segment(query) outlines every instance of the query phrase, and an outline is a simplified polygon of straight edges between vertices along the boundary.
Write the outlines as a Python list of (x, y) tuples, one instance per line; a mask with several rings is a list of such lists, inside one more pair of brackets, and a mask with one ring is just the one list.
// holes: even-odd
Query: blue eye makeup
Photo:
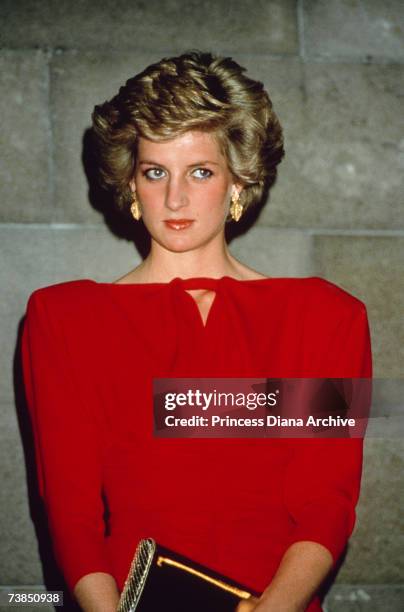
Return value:
[(147, 179), (152, 180), (158, 180), (162, 178), (165, 174), (164, 170), (160, 169), (162, 168), (150, 168), (144, 171), (143, 174)]
[(192, 175), (199, 179), (206, 179), (213, 175), (212, 171), (206, 168), (197, 168), (192, 171)]
[[(160, 180), (166, 176), (166, 172), (164, 169), (157, 167), (152, 167), (143, 171), (142, 173), (148, 180), (152, 181), (156, 181)], [(204, 180), (209, 178), (214, 174), (211, 170), (207, 168), (200, 167), (198, 168), (194, 168), (191, 172), (191, 176), (195, 178), (200, 180)]]

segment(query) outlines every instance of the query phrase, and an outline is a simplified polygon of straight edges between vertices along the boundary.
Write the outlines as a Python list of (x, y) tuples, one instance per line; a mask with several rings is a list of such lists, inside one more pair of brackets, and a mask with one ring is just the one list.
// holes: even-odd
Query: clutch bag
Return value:
[(247, 599), (252, 595), (259, 597), (259, 593), (195, 562), (188, 558), (160, 545), (153, 538), (147, 538), (139, 541), (132, 563), (120, 597), (117, 612), (157, 612), (161, 610), (165, 612), (233, 612), (241, 599)]

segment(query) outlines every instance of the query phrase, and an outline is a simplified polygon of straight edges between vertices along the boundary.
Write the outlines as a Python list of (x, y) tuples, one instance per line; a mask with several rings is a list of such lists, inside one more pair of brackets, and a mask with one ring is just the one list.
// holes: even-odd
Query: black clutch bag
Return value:
[(241, 599), (247, 599), (252, 595), (259, 598), (260, 594), (171, 550), (160, 545), (151, 538), (139, 540), (132, 563), (120, 597), (117, 612), (157, 612), (161, 610), (165, 612), (234, 612)]

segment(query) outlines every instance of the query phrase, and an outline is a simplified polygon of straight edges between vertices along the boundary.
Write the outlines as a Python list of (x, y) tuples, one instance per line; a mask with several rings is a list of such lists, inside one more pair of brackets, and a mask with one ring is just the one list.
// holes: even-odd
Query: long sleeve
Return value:
[[(317, 542), (325, 546), (331, 553), (335, 564), (343, 551), (355, 524), (355, 507), (359, 497), (362, 466), (363, 440), (359, 438), (322, 438), (295, 440), (294, 453), (286, 474), (284, 496), (286, 506), (295, 525), (292, 543), (305, 540)], [(366, 309), (363, 303), (356, 300), (350, 313), (344, 315), (336, 327), (334, 336), (328, 348), (333, 371), (325, 375), (335, 377), (372, 378), (372, 364), (369, 328)]]
[(66, 341), (66, 332), (54, 307), (50, 307), (46, 290), (36, 290), (28, 300), (22, 339), (22, 362), (27, 401), (34, 436), (39, 492), (45, 507), (56, 558), (68, 586), (71, 591), (81, 576), (98, 571), (111, 573), (104, 542), (104, 507), (102, 497), (102, 464), (97, 434), (89, 403), (84, 400), (80, 390), (80, 376), (76, 376), (73, 360)]

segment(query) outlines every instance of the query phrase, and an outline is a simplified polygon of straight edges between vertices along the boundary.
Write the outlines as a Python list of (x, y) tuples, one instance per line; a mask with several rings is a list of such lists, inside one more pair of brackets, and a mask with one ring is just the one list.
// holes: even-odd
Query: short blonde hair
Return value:
[(176, 57), (166, 58), (151, 65), (128, 81), (111, 100), (95, 107), (92, 114), (94, 139), (97, 151), (100, 180), (103, 187), (112, 190), (116, 204), (120, 210), (128, 209), (133, 198), (129, 185), (135, 170), (138, 138), (142, 137), (155, 141), (169, 140), (190, 130), (200, 130), (214, 133), (236, 181), (245, 185), (239, 201), (245, 209), (261, 201), (275, 180), (279, 163), (284, 155), (282, 128), (273, 110), (271, 101), (261, 82), (251, 79), (244, 74), (245, 69), (229, 57), (216, 57), (209, 53), (192, 51)]

